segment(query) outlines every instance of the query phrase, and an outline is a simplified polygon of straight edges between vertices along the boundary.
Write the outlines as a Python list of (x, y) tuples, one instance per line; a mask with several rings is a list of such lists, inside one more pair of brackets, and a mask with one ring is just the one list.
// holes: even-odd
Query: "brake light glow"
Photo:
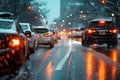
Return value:
[(10, 47), (18, 47), (20, 44), (20, 40), (17, 38), (15, 38), (11, 40), (9, 44)]
[(43, 35), (46, 37), (49, 37), (53, 35), (50, 33), (48, 33)]
[(73, 31), (73, 33), (76, 33), (76, 31)]
[(105, 24), (105, 21), (103, 20), (98, 22), (101, 24)]
[(108, 31), (112, 33), (117, 33), (117, 30), (115, 29), (111, 30)]
[(30, 37), (30, 35), (28, 34), (26, 34), (26, 37)]
[(89, 29), (88, 32), (89, 33), (93, 33), (97, 31)]

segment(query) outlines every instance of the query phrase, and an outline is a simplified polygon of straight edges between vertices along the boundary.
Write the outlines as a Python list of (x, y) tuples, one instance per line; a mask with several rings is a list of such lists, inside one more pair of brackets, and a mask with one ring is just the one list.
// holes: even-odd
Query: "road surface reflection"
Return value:
[[(111, 50), (109, 53), (109, 58), (107, 55), (108, 58), (109, 59), (107, 60), (103, 60), (100, 58), (96, 58), (94, 54), (94, 53), (91, 52), (93, 51), (86, 51), (86, 80), (107, 80), (105, 79), (110, 80), (117, 80), (115, 79), (119, 80), (117, 78), (118, 69), (117, 65), (118, 67), (118, 51), (115, 49)], [(109, 61), (108, 60), (110, 60), (111, 60), (115, 63), (113, 64), (109, 63)]]
[(54, 69), (52, 65), (52, 61), (50, 61), (47, 66), (45, 70), (46, 80), (52, 80), (52, 76), (54, 71)]

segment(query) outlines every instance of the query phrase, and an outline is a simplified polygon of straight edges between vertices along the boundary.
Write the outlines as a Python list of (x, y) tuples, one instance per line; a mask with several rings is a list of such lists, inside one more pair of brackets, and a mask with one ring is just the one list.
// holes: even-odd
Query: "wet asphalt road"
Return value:
[[(26, 64), (30, 66), (30, 69), (27, 71), (30, 73), (26, 80), (120, 80), (120, 42), (116, 48), (108, 49), (107, 49), (105, 45), (100, 46), (98, 45), (93, 45), (89, 47), (82, 47), (81, 43), (81, 39), (76, 39), (70, 40), (72, 39), (67, 39), (67, 37), (63, 37), (62, 39), (58, 41), (59, 42), (55, 44), (54, 48), (49, 48), (49, 46), (39, 46), (39, 48), (35, 53), (30, 56), (30, 64)], [(20, 80), (20, 78), (18, 79)], [(23, 80), (22, 78), (21, 80)]]

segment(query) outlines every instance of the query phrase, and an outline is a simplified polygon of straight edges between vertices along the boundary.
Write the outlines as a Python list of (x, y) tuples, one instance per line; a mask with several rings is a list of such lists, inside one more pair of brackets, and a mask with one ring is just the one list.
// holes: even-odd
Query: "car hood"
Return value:
[(6, 29), (0, 29), (0, 33), (12, 33), (17, 34), (17, 31), (15, 30), (8, 29), (10, 30)]

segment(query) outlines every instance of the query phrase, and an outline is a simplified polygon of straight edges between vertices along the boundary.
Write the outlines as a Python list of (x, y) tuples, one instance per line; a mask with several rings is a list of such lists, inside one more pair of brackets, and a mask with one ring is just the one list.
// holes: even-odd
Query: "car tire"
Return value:
[(89, 45), (88, 40), (82, 38), (82, 46), (89, 47)]
[(118, 42), (117, 41), (113, 41), (113, 42), (107, 44), (107, 48), (115, 48), (118, 44)]
[(54, 46), (54, 44), (50, 44), (50, 48), (53, 48)]
[(26, 60), (29, 60), (30, 53), (30, 49), (28, 49), (28, 54), (27, 52)]

